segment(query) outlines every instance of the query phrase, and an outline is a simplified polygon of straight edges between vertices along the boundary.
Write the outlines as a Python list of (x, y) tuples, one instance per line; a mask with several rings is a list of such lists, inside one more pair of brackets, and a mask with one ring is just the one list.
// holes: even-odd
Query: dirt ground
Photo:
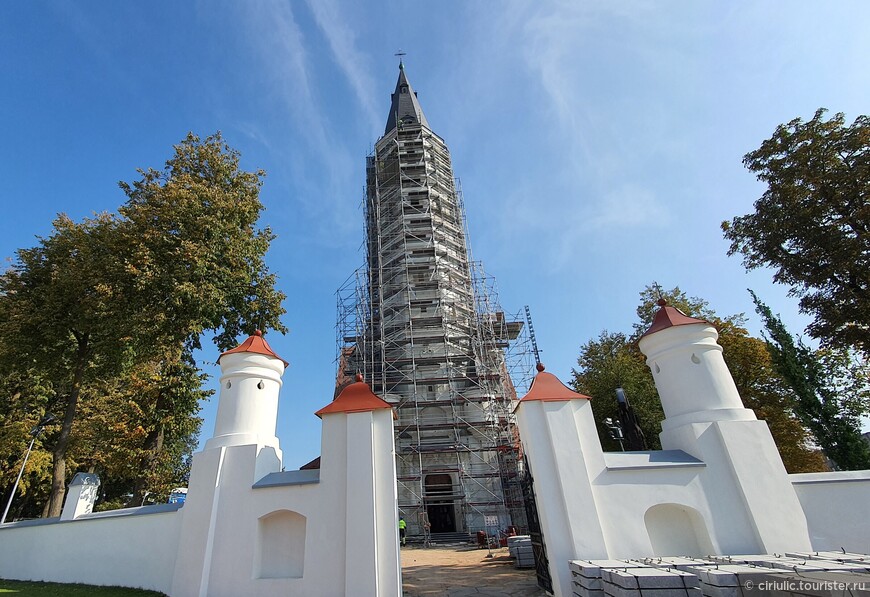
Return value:
[(492, 596), (542, 597), (548, 594), (537, 586), (534, 569), (515, 569), (506, 547), (492, 551), (493, 558), (487, 558), (487, 550), (467, 546), (455, 547), (436, 547), (424, 548), (407, 546), (401, 549), (403, 592), (404, 597), (464, 597), (473, 595)]

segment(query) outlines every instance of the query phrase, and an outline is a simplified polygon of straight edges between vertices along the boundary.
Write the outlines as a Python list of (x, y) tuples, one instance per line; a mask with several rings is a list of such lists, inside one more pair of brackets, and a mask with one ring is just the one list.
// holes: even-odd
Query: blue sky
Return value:
[[(268, 171), (261, 197), (266, 207), (262, 222), (278, 234), (268, 259), (286, 293), (288, 336), (268, 335), (271, 344), (291, 365), (284, 377), (278, 428), (287, 468), (297, 467), (319, 454), (320, 422), (312, 413), (330, 401), (334, 382), (335, 291), (361, 262), (364, 158), (383, 130), (397, 73), (396, 51), (404, 49), (407, 72), (432, 127), (448, 144), (463, 189), (473, 256), (498, 278), (502, 305), (511, 312), (529, 304), (546, 367), (567, 381), (581, 345), (604, 329), (630, 331), (641, 288), (653, 281), (706, 298), (719, 314), (748, 313), (752, 332), (760, 329), (745, 288), (752, 287), (798, 332), (808, 321), (765, 270), (746, 274), (737, 257), (728, 258), (719, 222), (748, 212), (763, 189), (740, 161), (780, 124), (798, 116), (808, 119), (819, 106), (846, 113), (849, 122), (866, 111), (870, 88), (870, 2), (565, 1), (431, 2), (313, 0), (288, 2), (6, 2), (0, 9), (0, 198), (6, 217), (0, 219), (0, 256), (7, 258), (48, 232), (55, 213), (64, 212), (76, 219), (117, 207), (125, 200), (116, 182), (136, 180), (136, 168), (160, 167), (189, 130), (204, 136), (219, 129), (242, 154), (244, 167)], [(212, 433), (216, 397), (204, 409), (206, 437)]]

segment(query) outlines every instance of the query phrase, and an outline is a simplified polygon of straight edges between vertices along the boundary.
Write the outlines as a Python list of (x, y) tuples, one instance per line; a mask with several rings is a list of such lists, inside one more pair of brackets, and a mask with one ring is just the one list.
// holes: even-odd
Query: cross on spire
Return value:
[[(408, 81), (402, 61), (399, 63), (399, 74), (395, 90), (392, 96), (392, 102), (384, 134), (388, 133), (398, 126), (403, 126), (412, 123), (418, 123), (428, 128), (428, 124), (421, 108), (415, 92)], [(400, 57), (406, 54), (400, 50), (395, 55)]]
[(400, 50), (396, 53), (394, 55), (400, 58), (399, 67), (401, 69), (403, 69), (404, 65), (403, 64), (403, 58), (406, 54), (405, 52), (400, 49), (398, 49)]

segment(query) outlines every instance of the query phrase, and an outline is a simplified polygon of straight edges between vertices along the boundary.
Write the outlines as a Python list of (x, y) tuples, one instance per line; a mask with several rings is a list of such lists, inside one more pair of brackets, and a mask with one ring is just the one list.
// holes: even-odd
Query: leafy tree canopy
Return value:
[[(51, 454), (51, 489), (47, 515), (58, 516), (68, 480), (76, 469), (93, 470), (103, 475), (104, 486), (119, 495), (132, 491), (134, 503), (148, 492), (162, 491), (185, 478), (185, 462), (193, 447), (199, 427), (199, 402), (209, 394), (201, 388), (203, 377), (191, 355), (204, 333), (211, 332), (220, 350), (233, 347), (239, 335), (261, 329), (287, 330), (281, 323), (283, 293), (275, 290), (275, 277), (265, 265), (264, 257), (274, 234), (256, 226), (263, 207), (258, 199), (263, 173), (241, 170), (238, 153), (226, 144), (219, 133), (202, 139), (190, 133), (176, 148), (163, 170), (140, 170), (140, 180), (120, 184), (128, 199), (116, 214), (102, 214), (78, 223), (61, 214), (55, 221), (52, 233), (32, 248), (19, 250), (16, 261), (0, 278), (0, 389), (13, 398), (0, 411), (0, 480), (7, 481), (24, 447), (20, 442), (26, 426), (7, 424), (19, 417), (24, 421), (38, 420), (45, 413), (54, 413), (57, 423), (48, 427), (37, 448)], [(30, 475), (22, 488), (22, 496), (44, 495), (28, 485), (45, 473), (44, 468)], [(34, 453), (34, 467), (46, 460)]]
[(769, 308), (752, 293), (756, 308), (764, 321), (768, 339), (768, 345), (773, 365), (795, 397), (794, 410), (797, 416), (814, 435), (819, 445), (838, 468), (845, 470), (861, 470), (870, 468), (870, 446), (860, 434), (860, 417), (870, 412), (870, 369), (865, 361), (858, 360), (846, 349), (825, 349), (814, 351), (789, 333), (779, 317), (774, 315)]
[(721, 223), (725, 238), (730, 241), (729, 255), (741, 253), (746, 268), (770, 267), (775, 270), (774, 281), (790, 286), (790, 293), (800, 298), (800, 309), (815, 318), (806, 331), (830, 346), (852, 346), (870, 356), (870, 218), (870, 118), (861, 115), (848, 127), (841, 112), (825, 121), (825, 109), (819, 109), (811, 120), (805, 122), (798, 118), (778, 127), (771, 138), (763, 142), (760, 148), (745, 155), (743, 163), (768, 187), (755, 204), (755, 212)]
[(242, 333), (251, 333), (258, 328), (287, 332), (281, 321), (283, 294), (275, 289), (275, 277), (265, 265), (264, 256), (274, 236), (269, 228), (257, 229), (256, 225), (263, 209), (258, 197), (264, 171), (248, 172), (240, 169), (238, 152), (229, 147), (218, 133), (203, 140), (192, 134), (174, 148), (175, 153), (162, 170), (140, 170), (141, 178), (133, 183), (119, 183), (129, 200), (118, 211), (124, 219), (124, 233), (129, 243), (127, 266), (133, 285), (131, 293), (137, 308), (148, 314), (141, 333), (163, 339), (181, 340), (187, 349), (199, 348), (202, 333), (207, 330), (215, 332), (215, 342), (222, 351), (231, 348)]
[(589, 341), (582, 346), (578, 360), (578, 368), (574, 370), (573, 387), (579, 392), (592, 397), (591, 405), (604, 449), (610, 451), (620, 450), (604, 420), (618, 421), (617, 403), (614, 392), (617, 387), (623, 388), (637, 416), (648, 445), (652, 449), (661, 449), (658, 435), (661, 431), (660, 423), (664, 416), (651, 373), (645, 363), (645, 358), (625, 334), (609, 332), (605, 330), (595, 339)]
[(679, 287), (665, 291), (652, 284), (640, 292), (640, 304), (637, 309), (638, 320), (631, 337), (621, 333), (603, 332), (598, 338), (583, 345), (574, 374), (574, 389), (593, 397), (592, 406), (604, 449), (613, 450), (620, 449), (603, 422), (605, 418), (616, 419), (617, 405), (614, 394), (615, 387), (623, 387), (638, 417), (648, 443), (652, 449), (660, 449), (660, 423), (664, 416), (652, 375), (637, 344), (638, 337), (651, 325), (657, 307), (656, 303), (660, 297), (688, 315), (710, 321), (719, 331), (719, 339), (725, 358), (745, 405), (755, 411), (758, 417), (767, 421), (788, 472), (805, 472), (825, 470), (824, 458), (810, 446), (812, 437), (792, 412), (793, 394), (773, 367), (765, 342), (748, 334), (742, 313), (721, 319), (704, 299), (687, 296)]

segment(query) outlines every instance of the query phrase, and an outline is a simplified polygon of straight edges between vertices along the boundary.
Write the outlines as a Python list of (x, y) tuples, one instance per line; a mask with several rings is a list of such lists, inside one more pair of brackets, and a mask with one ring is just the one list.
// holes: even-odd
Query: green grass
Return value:
[(0, 596), (21, 597), (165, 597), (163, 593), (152, 591), (119, 587), (103, 587), (78, 584), (65, 584), (38, 582), (0, 580)]

